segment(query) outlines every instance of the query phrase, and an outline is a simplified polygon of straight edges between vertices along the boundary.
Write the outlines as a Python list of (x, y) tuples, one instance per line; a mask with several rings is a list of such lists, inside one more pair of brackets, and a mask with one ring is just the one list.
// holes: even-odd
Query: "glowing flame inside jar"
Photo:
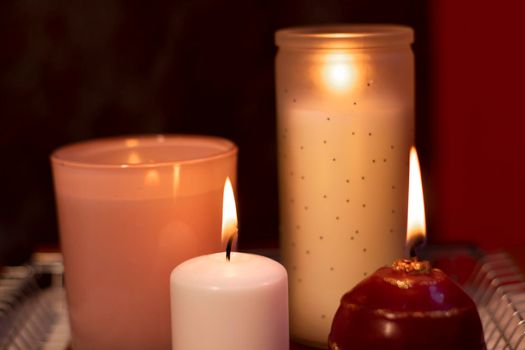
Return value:
[(138, 164), (142, 162), (142, 160), (139, 154), (135, 151), (131, 151), (128, 155), (127, 159), (127, 163), (130, 164)]
[(129, 148), (137, 147), (139, 144), (139, 140), (135, 138), (129, 138), (124, 141), (125, 142), (125, 146)]
[(343, 53), (334, 53), (326, 56), (326, 62), (323, 66), (322, 71), (323, 81), (330, 90), (343, 92), (349, 88), (354, 84), (357, 75), (356, 68), (353, 63), (350, 55)]
[(229, 261), (229, 250), (231, 250), (231, 246), (236, 234), (238, 230), (237, 226), (238, 226), (236, 205), (234, 195), (233, 188), (229, 177), (227, 177), (224, 187), (223, 194), (222, 226), (222, 238), (223, 242), (228, 240), (227, 257)]
[(144, 181), (146, 186), (154, 186), (159, 184), (160, 182), (160, 177), (158, 172), (156, 169), (152, 169), (147, 171), (145, 177), (145, 181)]
[(417, 153), (415, 147), (412, 147), (410, 151), (409, 187), (408, 201), (407, 230), (407, 248), (412, 251), (416, 245), (425, 241), (426, 235), (426, 226), (424, 200), (421, 173)]

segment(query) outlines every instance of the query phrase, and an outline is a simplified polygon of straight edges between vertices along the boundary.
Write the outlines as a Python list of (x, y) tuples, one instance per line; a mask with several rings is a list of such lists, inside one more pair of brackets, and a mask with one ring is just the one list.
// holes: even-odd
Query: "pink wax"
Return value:
[(224, 250), (221, 241), (222, 190), (226, 176), (235, 179), (237, 149), (233, 143), (220, 138), (189, 136), (153, 136), (104, 139), (91, 141), (60, 148), (52, 156), (62, 247), (64, 253), (66, 286), (74, 349), (171, 349), (170, 326), (169, 276), (172, 269), (181, 262), (196, 256)]

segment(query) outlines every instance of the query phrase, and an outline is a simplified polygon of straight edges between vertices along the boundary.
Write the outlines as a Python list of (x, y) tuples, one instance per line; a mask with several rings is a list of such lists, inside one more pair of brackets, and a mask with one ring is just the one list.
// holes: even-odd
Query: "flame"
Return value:
[(158, 171), (154, 169), (152, 169), (147, 171), (144, 180), (144, 182), (146, 186), (154, 186), (159, 184), (160, 180)]
[(130, 164), (138, 164), (142, 161), (140, 156), (137, 152), (133, 151), (131, 151), (128, 155), (127, 163)]
[(417, 153), (415, 147), (411, 147), (410, 154), (409, 185), (407, 231), (407, 247), (410, 248), (418, 241), (424, 241), (426, 236), (426, 228), (425, 213), (423, 191), (421, 173)]
[(139, 140), (135, 138), (129, 138), (125, 140), (125, 146), (129, 148), (137, 147), (139, 144)]
[(181, 180), (181, 165), (176, 163), (173, 167), (172, 187), (173, 199), (176, 199), (176, 195), (178, 192), (180, 186)]
[(237, 234), (237, 224), (238, 226), (236, 205), (232, 185), (229, 177), (227, 177), (225, 182), (223, 194), (223, 202), (222, 225), (222, 238), (223, 242), (226, 241), (232, 237)]
[(326, 56), (326, 62), (322, 69), (322, 75), (326, 84), (331, 90), (338, 91), (343, 91), (352, 86), (356, 78), (356, 69), (352, 62), (350, 55), (342, 53), (334, 53)]

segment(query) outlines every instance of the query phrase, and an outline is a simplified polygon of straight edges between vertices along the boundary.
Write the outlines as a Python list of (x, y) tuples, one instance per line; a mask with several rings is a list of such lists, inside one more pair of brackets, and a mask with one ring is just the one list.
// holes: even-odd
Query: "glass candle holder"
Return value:
[(413, 144), (414, 104), (414, 63), (410, 45), (413, 40), (413, 32), (409, 27), (390, 25), (343, 25), (284, 29), (276, 32), (276, 43), (279, 48), (276, 60), (276, 92), (277, 96), (281, 238), (281, 250), (289, 275), (291, 337), (303, 343), (326, 348), (331, 322), (342, 295), (364, 277), (403, 255), (406, 229), (409, 148)]
[(236, 173), (237, 148), (232, 142), (220, 138), (201, 136), (143, 136), (102, 139), (69, 145), (55, 151), (51, 156), (59, 221), (61, 245), (63, 250), (65, 267), (65, 282), (74, 349), (171, 349), (169, 278), (171, 270), (180, 263), (195, 256), (223, 251), (221, 240), (222, 198), (225, 179), (229, 176), (234, 182)]

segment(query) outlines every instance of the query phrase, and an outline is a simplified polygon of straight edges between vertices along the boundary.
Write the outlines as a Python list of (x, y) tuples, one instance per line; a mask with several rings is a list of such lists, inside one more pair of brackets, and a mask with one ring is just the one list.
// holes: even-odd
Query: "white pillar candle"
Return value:
[(171, 275), (172, 346), (173, 350), (200, 350), (204, 349), (225, 350), (284, 350), (289, 348), (287, 288), (287, 273), (282, 265), (266, 257), (242, 253), (232, 253), (231, 260), (227, 261), (225, 253), (217, 253), (191, 259), (181, 264), (174, 269)]
[(237, 232), (237, 219), (235, 201), (231, 184), (228, 177), (224, 187), (223, 198), (222, 237), (230, 240), (226, 252), (196, 257), (181, 264), (172, 271), (170, 280), (171, 294), (172, 350), (201, 350), (205, 349), (222, 350), (286, 350), (289, 346), (288, 307), (288, 286), (286, 270), (282, 265), (266, 257), (242, 253), (229, 253), (233, 239)]

